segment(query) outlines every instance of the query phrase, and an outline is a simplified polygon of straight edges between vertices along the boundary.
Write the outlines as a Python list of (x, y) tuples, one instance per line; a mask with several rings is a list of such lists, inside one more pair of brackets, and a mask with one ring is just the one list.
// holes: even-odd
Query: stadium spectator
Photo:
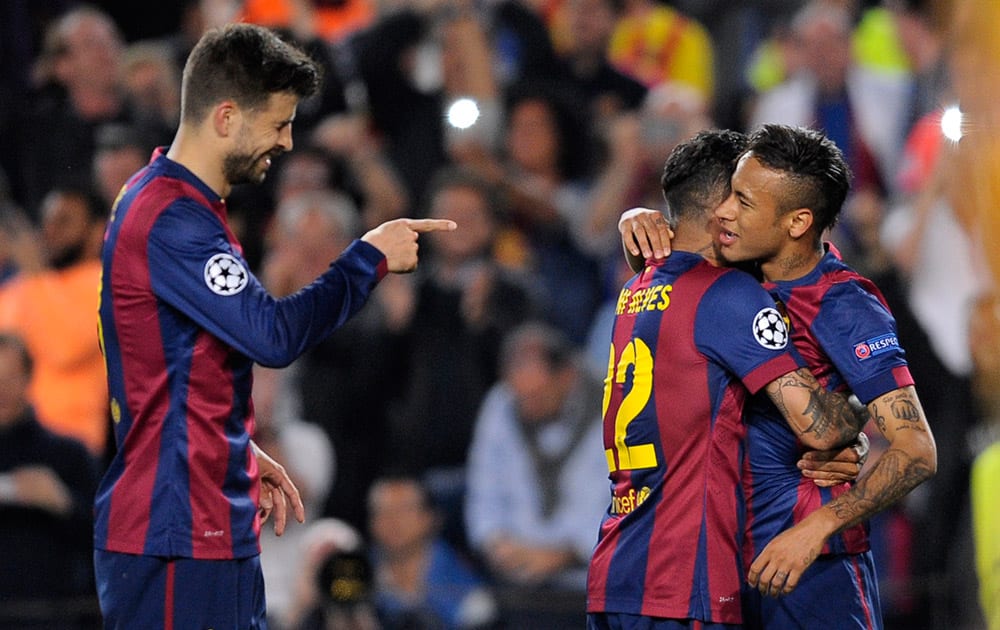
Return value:
[(52, 433), (38, 422), (27, 395), (33, 364), (28, 348), (16, 337), (0, 332), (0, 543), (5, 547), (0, 563), (0, 626), (30, 630), (83, 630), (96, 627), (98, 613), (94, 591), (90, 538), (92, 527), (91, 506), (98, 479), (97, 463), (78, 441)]
[(103, 360), (96, 332), (100, 265), (99, 254), (109, 206), (87, 189), (63, 188), (50, 191), (42, 201), (42, 231), (20, 230), (19, 275), (0, 289), (0, 328), (15, 331), (23, 338), (34, 358), (35, 366), (30, 389), (30, 397), (40, 420), (49, 430), (78, 439), (97, 457), (104, 455), (109, 431), (108, 399)]
[(587, 563), (595, 543), (594, 530), (607, 506), (607, 465), (602, 444), (601, 388), (577, 358), (574, 346), (557, 330), (545, 324), (528, 323), (513, 331), (505, 341), (500, 358), (501, 379), (489, 392), (478, 416), (469, 455), (465, 520), (471, 547), (487, 565), (498, 587), (502, 618), (512, 627), (539, 628), (580, 627), (583, 623)]
[[(503, 339), (511, 330), (539, 312), (537, 293), (523, 277), (504, 268), (493, 257), (501, 211), (497, 191), (475, 173), (454, 167), (440, 171), (431, 183), (426, 214), (432, 218), (451, 217), (466, 228), (461, 239), (428, 239), (428, 253), (421, 268), (412, 277), (410, 307), (400, 333), (405, 358), (402, 362), (402, 392), (394, 410), (388, 444), (391, 460), (398, 468), (417, 474), (433, 474), (441, 481), (438, 491), (454, 499), (446, 504), (460, 505), (464, 470), (475, 419), (486, 392), (497, 379), (497, 361)], [(450, 491), (444, 485), (449, 478), (453, 483)]]
[(441, 535), (442, 519), (426, 486), (416, 476), (382, 476), (371, 487), (369, 494), (372, 569), (374, 574), (374, 603), (384, 630), (467, 630), (494, 627), (497, 621), (496, 603), (483, 577)]
[(96, 144), (95, 130), (105, 122), (134, 122), (120, 78), (123, 42), (116, 25), (109, 15), (95, 7), (84, 5), (70, 9), (48, 27), (43, 50), (36, 65), (37, 89), (12, 123), (10, 130), (10, 144), (16, 152), (16, 158), (8, 163), (15, 197), (34, 219), (39, 218), (42, 199), (54, 188), (64, 186), (86, 187), (91, 184), (93, 156)]

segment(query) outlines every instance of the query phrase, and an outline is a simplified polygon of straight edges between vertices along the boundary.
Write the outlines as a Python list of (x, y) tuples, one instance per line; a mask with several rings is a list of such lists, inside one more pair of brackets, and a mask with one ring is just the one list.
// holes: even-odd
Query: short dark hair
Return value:
[(300, 49), (284, 41), (272, 31), (260, 26), (244, 23), (236, 23), (208, 31), (200, 40), (190, 54), (184, 68), (182, 86), (182, 119), (186, 121), (199, 121), (211, 106), (221, 100), (231, 98), (242, 107), (253, 109), (265, 103), (273, 93), (290, 92), (303, 99), (317, 92), (320, 82), (319, 65)]
[(745, 149), (747, 138), (741, 133), (729, 130), (703, 130), (688, 140), (676, 145), (667, 158), (660, 181), (667, 207), (667, 219), (674, 228), (680, 220), (697, 218), (716, 207), (728, 196), (731, 189), (731, 176), (735, 168), (738, 157)]
[(850, 188), (851, 172), (842, 152), (834, 142), (818, 131), (808, 128), (774, 124), (767, 124), (751, 133), (746, 151), (768, 168), (781, 172), (787, 177), (788, 185), (783, 187), (780, 213), (800, 208), (809, 208), (813, 214), (817, 238), (827, 229), (835, 224)]
[(33, 374), (34, 364), (33, 358), (24, 341), (18, 335), (7, 332), (0, 332), (0, 350), (5, 349), (12, 350), (19, 354), (24, 372), (27, 377), (31, 378)]

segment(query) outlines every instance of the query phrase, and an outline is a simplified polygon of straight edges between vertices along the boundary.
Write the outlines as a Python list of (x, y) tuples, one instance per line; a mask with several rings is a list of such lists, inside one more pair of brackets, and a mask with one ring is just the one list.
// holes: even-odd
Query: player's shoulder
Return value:
[(214, 243), (220, 239), (227, 242), (228, 238), (223, 220), (201, 194), (180, 182), (165, 182), (166, 192), (160, 198), (146, 207), (150, 214), (151, 224), (151, 238), (160, 239), (175, 244), (179, 241), (201, 242), (205, 240)]
[(822, 275), (816, 284), (819, 293), (816, 297), (824, 301), (860, 300), (865, 301), (874, 300), (878, 302), (884, 302), (881, 292), (873, 281), (848, 266), (844, 265), (839, 268), (830, 270)]
[(770, 300), (767, 293), (756, 278), (744, 271), (734, 268), (722, 268), (714, 267), (706, 263), (706, 267), (713, 271), (708, 272), (710, 280), (710, 289), (713, 294), (721, 294), (728, 301), (738, 295), (753, 296), (757, 298)]
[(882, 302), (881, 292), (873, 281), (859, 272), (829, 251), (820, 262), (810, 283), (819, 295), (813, 296), (820, 299), (857, 297), (874, 298)]
[(706, 317), (727, 326), (743, 321), (749, 322), (761, 316), (764, 311), (773, 311), (774, 315), (780, 318), (772, 298), (753, 276), (743, 271), (729, 268), (720, 270), (706, 289), (699, 305), (699, 313), (702, 318)]
[(211, 220), (213, 213), (210, 206), (203, 193), (180, 179), (148, 169), (147, 171), (131, 183), (116, 202), (113, 217), (121, 220), (123, 230), (147, 232), (160, 224), (163, 219), (171, 213), (176, 213), (182, 221), (197, 222), (203, 220)]

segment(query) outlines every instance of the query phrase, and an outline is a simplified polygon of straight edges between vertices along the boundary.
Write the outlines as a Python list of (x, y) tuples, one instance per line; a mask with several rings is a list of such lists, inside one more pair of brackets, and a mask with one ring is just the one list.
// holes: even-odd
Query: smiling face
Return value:
[(785, 183), (785, 176), (780, 172), (766, 167), (750, 153), (742, 155), (732, 177), (732, 193), (716, 210), (715, 214), (722, 228), (718, 236), (719, 253), (723, 260), (729, 263), (753, 261), (768, 261), (778, 256), (788, 240), (788, 226), (792, 213), (785, 212), (782, 206), (781, 188)]
[(240, 126), (235, 135), (234, 148), (224, 157), (223, 170), (227, 182), (232, 185), (244, 183), (260, 183), (264, 180), (274, 158), (292, 149), (291, 128), (299, 98), (293, 93), (276, 93), (271, 95), (264, 105), (253, 110), (243, 109), (239, 110)]

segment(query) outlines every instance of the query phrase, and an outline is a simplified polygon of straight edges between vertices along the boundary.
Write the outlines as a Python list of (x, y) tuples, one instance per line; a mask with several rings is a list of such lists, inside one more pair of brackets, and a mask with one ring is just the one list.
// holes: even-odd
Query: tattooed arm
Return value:
[(844, 446), (853, 442), (867, 420), (867, 411), (861, 415), (851, 405), (847, 396), (827, 390), (820, 385), (808, 369), (800, 368), (773, 381), (766, 386), (767, 393), (802, 443), (809, 449), (826, 450)]
[(748, 575), (749, 584), (765, 594), (774, 596), (792, 592), (805, 569), (817, 558), (829, 536), (864, 520), (894, 503), (936, 473), (937, 457), (934, 439), (914, 388), (910, 386), (885, 393), (867, 406), (880, 431), (889, 443), (889, 447), (852, 489), (824, 506), (773, 539), (753, 562)]

